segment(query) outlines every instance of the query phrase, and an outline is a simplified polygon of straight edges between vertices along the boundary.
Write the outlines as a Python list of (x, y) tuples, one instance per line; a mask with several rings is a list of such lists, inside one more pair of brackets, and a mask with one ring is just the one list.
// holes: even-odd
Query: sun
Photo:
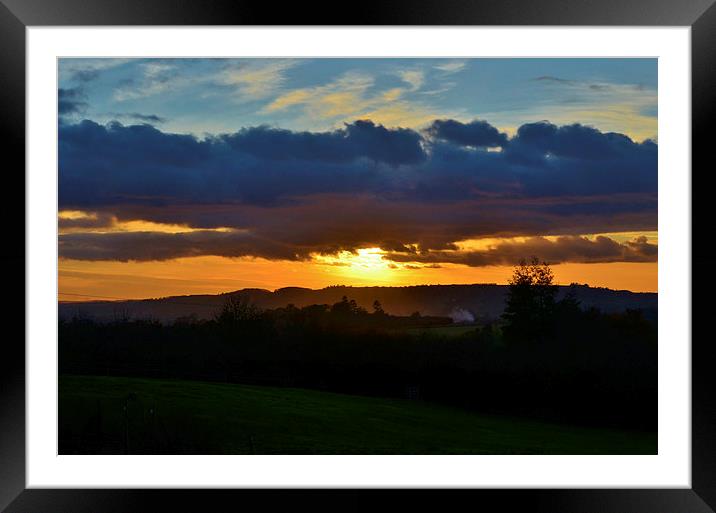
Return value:
[(357, 250), (357, 255), (352, 255), (347, 259), (352, 267), (372, 272), (380, 271), (388, 268), (388, 262), (383, 259), (383, 251), (379, 248), (363, 248)]
[(391, 262), (384, 258), (385, 252), (379, 248), (372, 247), (358, 249), (354, 252), (344, 251), (332, 256), (316, 256), (315, 260), (319, 263), (334, 267), (336, 275), (344, 278), (348, 278), (355, 282), (372, 283), (392, 283), (396, 281), (395, 265), (391, 266)]

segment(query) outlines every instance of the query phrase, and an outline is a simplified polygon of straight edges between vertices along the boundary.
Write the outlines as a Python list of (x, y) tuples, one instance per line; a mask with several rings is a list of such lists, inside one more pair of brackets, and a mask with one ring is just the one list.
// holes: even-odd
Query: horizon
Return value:
[[(446, 283), (440, 284), (398, 285), (348, 285), (336, 284), (318, 288), (287, 286), (271, 289), (249, 287), (222, 292), (193, 294), (179, 294), (175, 295), (133, 298), (110, 296), (99, 296), (65, 293), (67, 295), (78, 297), (83, 296), (88, 299), (64, 300), (57, 301), (62, 304), (105, 302), (149, 301), (198, 296), (220, 296), (234, 294), (249, 291), (267, 292), (272, 294), (289, 289), (297, 289), (315, 292), (331, 289), (382, 289), (399, 289), (429, 287), (470, 287), (474, 286), (481, 287), (489, 286), (500, 287), (508, 287), (510, 284), (490, 283)], [(658, 291), (636, 291), (625, 289), (615, 289), (607, 287), (599, 287), (584, 283), (557, 284), (555, 286), (561, 288), (568, 288), (572, 286), (581, 287), (598, 290), (607, 290), (611, 292), (626, 292), (634, 294), (658, 294)]]
[(355, 287), (506, 283), (517, 260), (534, 256), (551, 263), (557, 284), (577, 283), (632, 292), (658, 292), (657, 175), (657, 59), (99, 59), (59, 58), (58, 120), (59, 124), (58, 300), (83, 296), (149, 298), (222, 293), (249, 288), (269, 290), (297, 287), (319, 290), (339, 281)]

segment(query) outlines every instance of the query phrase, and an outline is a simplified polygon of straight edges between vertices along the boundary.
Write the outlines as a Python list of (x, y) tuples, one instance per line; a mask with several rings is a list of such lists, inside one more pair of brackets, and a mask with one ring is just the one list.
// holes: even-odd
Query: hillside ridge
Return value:
[[(168, 323), (180, 317), (212, 318), (221, 307), (228, 296), (240, 296), (264, 309), (280, 308), (292, 304), (298, 308), (313, 304), (332, 304), (341, 300), (344, 295), (370, 311), (375, 300), (379, 301), (386, 312), (396, 315), (409, 315), (417, 311), (424, 315), (451, 316), (459, 311), (462, 318), (467, 311), (475, 320), (486, 321), (497, 319), (502, 313), (508, 286), (493, 284), (469, 284), (461, 285), (369, 286), (331, 286), (320, 289), (297, 287), (284, 287), (271, 291), (266, 289), (250, 288), (212, 295), (204, 294), (177, 296), (149, 299), (77, 302), (59, 302), (58, 309), (60, 320), (75, 317), (87, 317), (106, 322), (118, 318), (149, 318)], [(574, 292), (584, 308), (594, 307), (606, 312), (617, 312), (629, 309), (642, 309), (647, 316), (656, 318), (658, 297), (656, 293), (615, 290), (584, 285), (574, 285)], [(558, 298), (563, 296), (570, 286), (559, 286)]]

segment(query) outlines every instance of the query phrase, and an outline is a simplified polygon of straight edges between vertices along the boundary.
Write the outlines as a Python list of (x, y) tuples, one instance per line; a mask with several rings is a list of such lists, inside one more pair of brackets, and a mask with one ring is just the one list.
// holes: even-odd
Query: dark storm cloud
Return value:
[[(212, 205), (134, 206), (121, 208), (127, 219), (151, 219), (158, 222), (173, 222), (205, 228), (218, 225), (238, 227), (241, 231), (232, 236), (210, 231), (205, 235), (189, 235), (170, 247), (176, 252), (164, 251), (162, 258), (187, 255), (187, 243), (192, 242), (204, 244), (203, 249), (194, 254), (220, 254), (226, 256), (252, 255), (267, 258), (304, 258), (311, 253), (332, 254), (342, 250), (353, 251), (362, 247), (377, 246), (388, 252), (399, 255), (401, 260), (430, 262), (455, 261), (455, 241), (490, 236), (528, 236), (538, 233), (578, 234), (604, 230), (656, 229), (656, 217), (650, 212), (632, 213), (625, 205), (623, 212), (597, 217), (590, 215), (556, 215), (540, 211), (539, 205), (524, 205), (518, 200), (498, 200), (432, 204), (424, 203), (387, 202), (371, 196), (321, 195), (304, 199), (300, 203), (268, 207), (252, 205)], [(156, 247), (162, 247), (176, 235), (158, 234), (158, 246), (152, 247), (152, 233), (136, 238), (130, 234), (100, 234), (61, 234), (60, 254), (64, 257), (87, 259), (117, 258), (144, 260), (158, 257)], [(634, 248), (646, 253), (650, 248), (635, 243)], [(515, 247), (515, 254), (530, 248)], [(627, 206), (630, 200), (625, 197), (620, 200)], [(577, 206), (580, 200), (566, 200)], [(117, 253), (118, 246), (124, 253)]]
[(323, 133), (294, 132), (260, 127), (203, 140), (187, 135), (168, 134), (149, 126), (99, 125), (90, 121), (60, 127), (60, 199), (62, 206), (88, 207), (124, 203), (193, 203), (240, 202), (274, 204), (298, 196), (323, 193), (372, 193), (390, 200), (452, 201), (498, 195), (515, 195), (526, 197), (608, 194), (630, 192), (656, 192), (656, 144), (649, 142), (638, 144), (619, 134), (606, 134), (578, 125), (559, 127), (546, 123), (525, 124), (500, 152), (474, 151), (452, 143), (423, 140), (412, 130), (389, 130), (369, 122), (357, 122), (341, 130)]
[(388, 129), (372, 122), (359, 120), (351, 124), (346, 124), (344, 129), (321, 133), (303, 132), (295, 132), (263, 126), (243, 129), (234, 134), (222, 136), (221, 139), (233, 148), (262, 159), (273, 160), (300, 159), (300, 160), (338, 163), (349, 162), (362, 157), (378, 162), (383, 162), (394, 166), (404, 164), (417, 164), (426, 159), (421, 144), (421, 136), (411, 129)]
[(630, 163), (648, 154), (656, 155), (656, 145), (651, 142), (647, 142), (640, 144), (634, 142), (628, 137), (622, 134), (614, 133), (604, 133), (594, 128), (576, 124), (559, 127), (547, 122), (523, 124), (518, 130), (516, 135), (510, 142), (509, 151), (513, 153), (527, 151), (541, 157), (545, 155), (583, 160), (623, 160)]
[(84, 112), (87, 106), (85, 94), (81, 88), (77, 87), (78, 88), (58, 88), (58, 114), (62, 116)]
[(481, 147), (502, 147), (506, 145), (508, 139), (506, 134), (500, 132), (494, 127), (485, 121), (477, 120), (465, 124), (451, 119), (434, 120), (427, 131), (432, 137), (458, 145), (462, 146)]
[(58, 220), (58, 226), (61, 230), (76, 229), (99, 229), (108, 228), (112, 226), (115, 220), (114, 216), (106, 212), (99, 212), (90, 217), (70, 218), (64, 218), (60, 217)]
[[(90, 121), (59, 125), (59, 196), (61, 209), (93, 211), (102, 219), (111, 214), (121, 221), (134, 219), (181, 224), (203, 229), (226, 227), (242, 230), (228, 235), (217, 232), (161, 236), (162, 244), (152, 249), (148, 236), (97, 234), (69, 234), (61, 236), (60, 255), (73, 258), (154, 259), (195, 252), (233, 256), (253, 255), (269, 258), (303, 258), (312, 252), (325, 253), (374, 246), (399, 254), (434, 252), (448, 255), (458, 241), (476, 237), (560, 235), (656, 229), (657, 187), (657, 144), (650, 142), (636, 143), (622, 134), (604, 133), (579, 125), (560, 127), (544, 122), (523, 125), (510, 140), (485, 122), (462, 123), (439, 120), (431, 125), (425, 136), (410, 129), (391, 129), (363, 120), (326, 133), (298, 132), (265, 127), (245, 128), (235, 133), (201, 139), (188, 135), (168, 134), (148, 125), (125, 126), (116, 122), (103, 126)], [(636, 242), (617, 258), (628, 259), (651, 249)], [(567, 250), (581, 241), (555, 246), (572, 259), (582, 257)], [(485, 151), (497, 141), (503, 151)], [(91, 221), (61, 221), (68, 227)]]
[(71, 204), (81, 206), (110, 204), (120, 199), (131, 202), (161, 201), (166, 198), (173, 202), (190, 200), (191, 193), (206, 180), (200, 172), (202, 166), (210, 159), (209, 148), (191, 136), (163, 133), (149, 125), (124, 126), (116, 122), (103, 126), (90, 121), (84, 121), (77, 124), (60, 126), (59, 149), (59, 195), (61, 207)]
[[(284, 241), (280, 242), (241, 231), (221, 232), (204, 230), (182, 233), (131, 232), (95, 233), (73, 233), (61, 235), (59, 244), (60, 254), (63, 258), (83, 260), (145, 261), (159, 261), (177, 258), (211, 255), (229, 257), (253, 256), (274, 260), (308, 260), (313, 253), (332, 254), (343, 250), (350, 251), (352, 247), (334, 243), (322, 246), (300, 245)], [(592, 240), (579, 236), (561, 236), (553, 240), (542, 237), (532, 237), (520, 242), (508, 241), (497, 244), (489, 249), (477, 251), (460, 251), (455, 248), (443, 249), (427, 249), (416, 246), (405, 247), (404, 251), (387, 253), (386, 258), (395, 262), (426, 264), (436, 268), (445, 263), (461, 264), (476, 267), (494, 265), (513, 265), (521, 260), (533, 256), (553, 264), (568, 262), (593, 263), (624, 262), (657, 262), (658, 250), (657, 245), (648, 243), (645, 237), (622, 243), (604, 236), (599, 236)]]
[(261, 239), (239, 232), (196, 231), (181, 233), (133, 232), (95, 233), (76, 233), (61, 235), (59, 242), (59, 249), (61, 257), (82, 260), (147, 261), (160, 261), (176, 258), (212, 255), (230, 257), (255, 256), (278, 260), (299, 260), (308, 258), (308, 254), (297, 252), (290, 246)]
[(542, 237), (533, 237), (521, 242), (508, 241), (500, 243), (486, 250), (450, 252), (431, 251), (420, 253), (389, 253), (386, 258), (399, 262), (446, 263), (454, 263), (477, 267), (492, 265), (513, 265), (526, 258), (534, 256), (543, 261), (553, 264), (568, 262), (591, 263), (630, 262), (656, 262), (658, 250), (657, 245), (648, 243), (645, 236), (622, 244), (608, 237), (598, 236), (593, 240), (580, 236), (562, 236), (552, 240)]
[(389, 130), (371, 123), (357, 122), (334, 132), (316, 134), (291, 132), (264, 128), (246, 129), (234, 134), (200, 140), (188, 135), (166, 134), (148, 125), (124, 126), (116, 122), (103, 126), (90, 121), (84, 121), (78, 124), (60, 127), (60, 195), (62, 206), (95, 207), (125, 202), (150, 204), (240, 202), (245, 203), (272, 204), (284, 199), (307, 194), (340, 192), (347, 193), (383, 189), (395, 165), (425, 160), (418, 133), (408, 130)]

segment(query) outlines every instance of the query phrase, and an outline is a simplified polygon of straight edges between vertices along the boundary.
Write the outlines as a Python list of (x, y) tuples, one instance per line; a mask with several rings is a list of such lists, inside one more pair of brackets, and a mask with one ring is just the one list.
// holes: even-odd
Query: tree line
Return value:
[(439, 329), (408, 330), (449, 325), (449, 318), (422, 316), (391, 316), (376, 300), (370, 313), (348, 297), (332, 305), (289, 306), (265, 311), (240, 298), (231, 296), (212, 320), (182, 318), (169, 325), (149, 320), (120, 319), (107, 324), (79, 318), (59, 323), (59, 372), (63, 373), (134, 376), (205, 380), (278, 386), (294, 386), (335, 392), (388, 397), (411, 397), (484, 412), (533, 417), (589, 425), (656, 430), (657, 400), (657, 326), (635, 309), (612, 315), (582, 307), (571, 293), (558, 302), (550, 266), (534, 261), (518, 265), (514, 272), (501, 321), (476, 327), (459, 336), (442, 335)]

